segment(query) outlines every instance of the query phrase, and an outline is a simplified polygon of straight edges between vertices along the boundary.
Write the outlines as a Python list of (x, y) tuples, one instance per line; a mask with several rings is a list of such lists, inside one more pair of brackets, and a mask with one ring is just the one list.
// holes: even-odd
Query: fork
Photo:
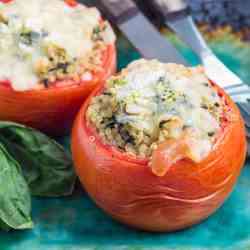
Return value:
[(162, 18), (165, 24), (179, 36), (197, 55), (200, 59), (204, 67), (205, 72), (210, 80), (216, 83), (226, 91), (237, 104), (240, 110), (245, 123), (246, 131), (246, 135), (248, 139), (248, 154), (250, 157), (250, 87), (246, 84), (235, 74), (226, 67), (216, 56), (208, 46), (195, 24), (191, 15), (188, 7), (184, 0), (152, 0), (148, 2), (153, 8)]

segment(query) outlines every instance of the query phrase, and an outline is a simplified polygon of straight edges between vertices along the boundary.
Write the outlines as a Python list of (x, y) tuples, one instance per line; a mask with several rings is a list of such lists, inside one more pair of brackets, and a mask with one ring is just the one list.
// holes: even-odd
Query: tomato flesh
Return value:
[(4, 3), (8, 3), (14, 0), (0, 0), (0, 2)]
[(65, 0), (66, 3), (71, 7), (76, 7), (78, 4), (79, 3), (75, 0)]

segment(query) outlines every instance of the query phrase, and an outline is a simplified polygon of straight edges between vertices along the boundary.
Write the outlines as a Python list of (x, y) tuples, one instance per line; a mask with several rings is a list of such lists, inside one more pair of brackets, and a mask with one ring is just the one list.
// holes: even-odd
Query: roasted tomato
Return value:
[[(150, 231), (173, 231), (185, 228), (202, 221), (219, 208), (231, 192), (245, 160), (246, 152), (246, 141), (243, 121), (237, 107), (226, 93), (216, 85), (212, 84), (214, 88), (226, 103), (231, 119), (223, 121), (214, 146), (207, 156), (199, 162), (192, 161), (189, 157), (177, 157), (175, 162), (169, 167), (169, 158), (179, 156), (179, 152), (174, 150), (170, 156), (166, 151), (176, 142), (161, 143), (155, 151), (151, 159), (138, 157), (122, 152), (115, 147), (104, 143), (94, 127), (89, 125), (86, 113), (93, 98), (103, 92), (103, 87), (98, 87), (87, 100), (80, 110), (73, 127), (72, 140), (72, 150), (76, 171), (85, 189), (96, 204), (117, 220), (124, 223), (137, 228)], [(178, 148), (183, 151), (183, 146)]]
[[(116, 71), (116, 53), (115, 42), (111, 43), (107, 44), (106, 48), (102, 49), (101, 61), (98, 66), (98, 69), (92, 69), (87, 72), (86, 77), (81, 77), (76, 80), (74, 78), (68, 79), (56, 79), (48, 87), (47, 79), (45, 79), (44, 84), (39, 84), (36, 88), (22, 91), (17, 91), (12, 88), (12, 84), (10, 80), (0, 80), (0, 120), (8, 120), (28, 125), (51, 135), (58, 136), (68, 133), (72, 124), (74, 118), (83, 102), (93, 89)], [(77, 1), (67, 0), (66, 3), (73, 8), (79, 5)], [(0, 2), (7, 3), (12, 1), (0, 0)], [(100, 22), (100, 26), (105, 22), (101, 20)], [(22, 38), (28, 38), (29, 33)], [(54, 69), (50, 67), (49, 71), (52, 72)]]
[(74, 82), (67, 84), (67, 82), (60, 82), (56, 83), (58, 86), (51, 87), (47, 89), (24, 91), (23, 92), (15, 91), (10, 88), (8, 83), (4, 84), (0, 84), (0, 120), (8, 120), (28, 125), (51, 135), (59, 136), (68, 133), (77, 112), (85, 99), (97, 84), (103, 81), (116, 70), (116, 50), (114, 45), (110, 45), (104, 55), (103, 68), (104, 69), (103, 73), (95, 74), (91, 80), (83, 81), (79, 84), (74, 84)]

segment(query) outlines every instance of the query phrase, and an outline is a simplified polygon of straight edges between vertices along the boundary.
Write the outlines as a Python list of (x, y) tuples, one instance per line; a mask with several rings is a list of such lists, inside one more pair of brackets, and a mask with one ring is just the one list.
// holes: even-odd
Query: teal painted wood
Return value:
[[(233, 193), (223, 206), (213, 215), (201, 224), (180, 232), (167, 234), (155, 234), (138, 231), (127, 227), (115, 222), (98, 208), (95, 205), (84, 192), (73, 195), (72, 197), (59, 199), (33, 199), (33, 216), (36, 227), (32, 230), (6, 233), (0, 231), (0, 250), (103, 250), (108, 249), (121, 250), (140, 250), (144, 249), (159, 250), (226, 250), (250, 250), (250, 162), (245, 165), (244, 170)], [(229, 35), (225, 35), (222, 39), (217, 38), (211, 42), (211, 45), (222, 60), (235, 71), (245, 80), (250, 80), (250, 45), (244, 45)], [(139, 57), (139, 56), (130, 46), (125, 39), (120, 38), (118, 42), (119, 48), (119, 67), (127, 66), (127, 63)], [(182, 53), (194, 63), (198, 61), (190, 51), (178, 43)], [(63, 143), (67, 148), (69, 145), (69, 137), (61, 139)]]

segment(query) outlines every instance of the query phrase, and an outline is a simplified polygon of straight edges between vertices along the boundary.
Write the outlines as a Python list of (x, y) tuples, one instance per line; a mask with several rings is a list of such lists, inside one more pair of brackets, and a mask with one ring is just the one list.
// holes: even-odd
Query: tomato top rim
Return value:
[[(124, 160), (131, 163), (143, 165), (147, 166), (150, 162), (150, 157), (145, 157), (145, 158), (135, 155), (130, 155), (129, 153), (123, 152), (118, 149), (114, 146), (108, 144), (104, 144), (100, 136), (93, 125), (90, 128), (86, 115), (87, 110), (93, 97), (97, 96), (102, 93), (105, 88), (105, 82), (103, 84), (95, 88), (95, 89), (85, 102), (79, 114), (81, 118), (82, 127), (85, 131), (90, 141), (94, 140), (95, 143), (108, 153), (120, 160)], [(203, 162), (213, 152), (223, 139), (228, 132), (230, 125), (234, 122), (225, 118), (221, 121), (220, 126), (220, 131), (213, 144), (213, 148), (210, 152), (209, 155), (202, 160)], [(221, 89), (218, 85), (211, 81), (210, 80), (211, 85), (216, 91), (221, 99), (222, 97), (225, 105), (228, 109), (228, 112), (232, 112), (233, 108), (232, 106), (233, 102), (223, 89)], [(192, 161), (189, 159), (185, 158), (178, 161)]]
[[(56, 85), (62, 83), (68, 80), (59, 80), (57, 81), (47, 88), (46, 87), (39, 89), (33, 89), (22, 91), (16, 91), (11, 87), (11, 83), (7, 80), (0, 80), (0, 89), (17, 93), (23, 93), (38, 92), (42, 91), (47, 92), (53, 90), (73, 88), (84, 86), (84, 84), (93, 83), (91, 82), (102, 80), (103, 74), (99, 76), (98, 77), (98, 73), (97, 76), (95, 71), (91, 71), (90, 73), (91, 73), (93, 78), (90, 80), (82, 80), (78, 83), (77, 83), (72, 80), (70, 80), (72, 83), (59, 86)], [(115, 43), (111, 44), (107, 44), (106, 48), (103, 54), (103, 58), (101, 68), (105, 69), (110, 67), (110, 64), (115, 52)], [(92, 79), (94, 78), (95, 80)]]
[[(74, 82), (74, 80), (70, 79), (57, 80), (52, 84), (48, 88), (44, 87), (40, 89), (31, 89), (23, 91), (18, 91), (14, 90), (11, 86), (11, 82), (7, 79), (5, 80), (1, 80), (0, 78), (0, 89), (7, 91), (22, 93), (41, 92), (39, 91), (47, 92), (53, 90), (75, 88), (82, 86), (82, 85), (90, 83), (101, 80), (105, 72), (99, 76), (98, 75), (98, 71), (91, 70), (93, 71), (88, 71), (92, 74), (92, 79), (88, 80), (80, 80), (80, 82)], [(114, 43), (106, 44), (106, 47), (102, 55), (102, 62), (101, 66), (103, 70), (110, 67), (110, 58), (111, 60), (114, 55), (115, 51), (115, 41)], [(64, 1), (69, 7), (73, 8), (80, 4), (77, 0), (64, 0)], [(1, 3), (7, 4), (14, 0), (0, 0)], [(71, 82), (68, 84), (69, 83), (65, 84), (59, 85), (64, 82)], [(101, 23), (104, 21), (101, 17), (100, 22)]]

